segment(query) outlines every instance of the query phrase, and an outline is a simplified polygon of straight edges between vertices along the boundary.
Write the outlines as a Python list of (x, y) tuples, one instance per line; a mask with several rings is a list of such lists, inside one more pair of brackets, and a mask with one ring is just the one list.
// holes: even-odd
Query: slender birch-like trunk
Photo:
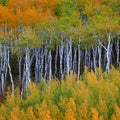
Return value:
[(59, 50), (60, 62), (60, 79), (63, 79), (63, 64), (62, 66), (63, 62), (62, 63), (63, 59), (63, 45), (62, 43), (60, 47), (59, 45)]
[(101, 60), (102, 48), (99, 43), (98, 46), (98, 52), (99, 60), (98, 65), (99, 63), (99, 69), (101, 69)]
[(7, 63), (8, 59), (6, 46), (4, 46), (0, 45), (0, 69), (1, 83), (1, 88), (2, 96), (6, 95), (5, 94), (5, 85), (6, 75), (7, 69), (7, 65), (8, 61)]
[(106, 70), (106, 64), (107, 54), (106, 50), (107, 51), (105, 47), (103, 57), (103, 66)]
[[(3, 59), (4, 57), (3, 62), (3, 68), (4, 80), (6, 81), (7, 77), (8, 65), (8, 60), (7, 47), (5, 45), (3, 48)], [(5, 81), (4, 83), (4, 88), (6, 85), (5, 86), (6, 82)]]
[(67, 41), (66, 48), (66, 70), (68, 76), (69, 74), (70, 69), (69, 62), (69, 43)]
[(22, 63), (22, 56), (19, 56), (18, 61), (19, 73), (19, 79), (21, 82), (22, 78), (22, 71), (21, 73), (22, 70), (21, 65), (22, 65), (21, 61)]
[(93, 55), (93, 61), (94, 71), (96, 74), (96, 61), (97, 49), (96, 47), (92, 47)]
[(88, 54), (88, 70), (91, 71), (91, 51), (89, 49)]
[(85, 56), (84, 67), (85, 69), (87, 66), (87, 50), (85, 48)]
[(25, 52), (26, 52), (25, 60), (26, 72), (26, 86), (27, 88), (30, 82), (31, 84), (30, 75), (30, 52), (29, 48), (26, 48)]
[(44, 54), (45, 66), (44, 65), (45, 69), (44, 67), (45, 70), (44, 73), (45, 71), (44, 76), (44, 81), (45, 83), (47, 79), (48, 69), (48, 52), (46, 48), (45, 47)]
[(68, 43), (69, 47), (69, 53), (68, 51), (69, 57), (69, 68), (70, 74), (71, 74), (73, 70), (72, 69), (72, 41), (70, 37), (69, 44)]
[(44, 56), (43, 47), (41, 47), (41, 51), (40, 58), (41, 59), (40, 62), (40, 69), (39, 78), (41, 82), (43, 75), (43, 68), (44, 70), (43, 66), (44, 62), (43, 64), (44, 60)]
[(25, 68), (25, 64), (24, 62), (23, 72), (23, 76), (22, 80), (21, 91), (20, 90), (21, 93), (20, 94), (22, 100), (24, 90), (26, 86), (25, 84), (26, 74)]
[(14, 83), (11, 71), (10, 60), (10, 52), (8, 47), (8, 67), (10, 78), (12, 86), (12, 95), (14, 95)]
[(35, 56), (35, 83), (39, 83), (39, 81), (41, 81), (43, 73), (42, 71), (43, 69), (42, 70), (43, 64), (43, 50), (41, 46), (40, 48), (38, 48), (34, 50)]
[(35, 83), (39, 82), (38, 81), (38, 77), (39, 75), (38, 76), (39, 70), (39, 62), (38, 53), (39, 55), (38, 49), (35, 49)]
[(49, 50), (48, 57), (48, 66), (49, 70), (48, 75), (49, 77), (48, 78), (51, 82), (52, 78), (52, 59), (51, 50)]
[[(4, 56), (3, 56), (2, 45), (0, 45), (0, 76), (1, 76), (1, 92), (3, 97), (5, 93), (5, 90), (4, 90), (4, 82), (5, 82), (5, 78), (4, 78), (4, 68), (5, 68), (5, 64), (4, 63), (6, 63), (4, 62), (4, 58), (3, 58)], [(4, 63), (3, 63), (4, 62)]]
[(59, 48), (57, 44), (55, 51), (56, 51), (55, 54), (55, 65), (54, 76), (55, 80), (57, 76), (57, 65), (58, 61), (57, 63), (58, 59), (58, 54)]
[(84, 58), (85, 56), (84, 61), (85, 59), (84, 64), (84, 68), (88, 67), (89, 71), (91, 69), (90, 56), (91, 58), (90, 51), (86, 49), (85, 50), (85, 54)]
[[(7, 54), (8, 50), (7, 52), (7, 46), (4, 46), (4, 57), (5, 55), (4, 59), (4, 63), (5, 67), (4, 68), (4, 72), (5, 80), (7, 80), (8, 68), (8, 52)], [(6, 84), (6, 82), (4, 83)], [(5, 86), (6, 86), (7, 85), (5, 85)]]
[(104, 50), (104, 66), (106, 66), (105, 69), (106, 67), (106, 72), (109, 73), (110, 71), (110, 66), (111, 60), (110, 62), (111, 58), (112, 46), (114, 44), (111, 44), (111, 34), (109, 32), (108, 37), (108, 43), (106, 48), (104, 45), (99, 41), (101, 40), (98, 41), (100, 45), (104, 48), (105, 52)]
[(29, 48), (25, 48), (25, 58), (23, 70), (23, 76), (22, 83), (21, 94), (21, 98), (22, 100), (22, 96), (25, 88), (27, 88), (31, 82), (30, 77), (31, 73), (30, 75), (31, 70), (30, 72), (31, 63), (30, 54), (30, 49)]
[(115, 43), (115, 45), (117, 56), (116, 63), (116, 67), (118, 70), (119, 66), (119, 58), (120, 54), (119, 56), (120, 52), (119, 48), (120, 50), (119, 46), (119, 42), (118, 39)]
[(80, 44), (78, 44), (78, 65), (77, 76), (77, 80), (81, 79), (80, 78)]
[(74, 48), (74, 52), (73, 63), (73, 70), (76, 74), (77, 72), (77, 52), (76, 48)]
[(64, 74), (70, 75), (69, 74), (69, 60), (68, 47), (68, 42), (67, 42), (65, 47), (64, 48)]
[(106, 55), (107, 58), (106, 71), (107, 72), (109, 73), (110, 71), (110, 65), (111, 53), (111, 36), (112, 35), (108, 34), (108, 44), (106, 53), (107, 57)]

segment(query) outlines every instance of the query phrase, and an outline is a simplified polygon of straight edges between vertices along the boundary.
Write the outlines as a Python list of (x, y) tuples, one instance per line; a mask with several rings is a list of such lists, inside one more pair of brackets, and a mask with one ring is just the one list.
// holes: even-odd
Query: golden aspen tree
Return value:
[(65, 118), (63, 119), (67, 120), (70, 119), (72, 120), (76, 120), (76, 105), (73, 99), (71, 97), (68, 104), (68, 108), (66, 110), (65, 114)]
[(120, 116), (120, 109), (116, 103), (114, 106), (114, 114), (112, 116), (112, 120), (115, 120), (113, 119), (118, 120), (119, 120)]
[(32, 0), (16, 0), (18, 1), (13, 0), (9, 0), (7, 3), (7, 7), (15, 10), (16, 11), (23, 11), (27, 9), (32, 7)]
[(103, 120), (103, 117), (101, 115), (99, 118), (99, 114), (97, 110), (95, 109), (97, 108), (92, 108), (91, 113), (92, 111), (92, 119), (90, 120)]
[(39, 16), (38, 12), (34, 9), (28, 9), (24, 11), (24, 18), (23, 22), (27, 25), (34, 25), (39, 22), (40, 17)]

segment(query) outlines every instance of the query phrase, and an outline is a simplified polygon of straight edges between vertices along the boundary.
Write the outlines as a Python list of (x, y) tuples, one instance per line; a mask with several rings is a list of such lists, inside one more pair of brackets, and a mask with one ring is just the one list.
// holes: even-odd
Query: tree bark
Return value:
[(74, 48), (74, 52), (73, 63), (73, 70), (76, 74), (77, 72), (77, 52), (76, 48)]
[(119, 56), (120, 51), (119, 48), (120, 50), (119, 45), (119, 41), (117, 39), (115, 47), (116, 49), (117, 56), (116, 63), (116, 67), (118, 70), (119, 66), (119, 58), (120, 54)]
[(71, 74), (73, 70), (72, 69), (72, 41), (70, 37), (69, 44), (68, 43), (69, 47), (69, 54), (68, 52), (69, 56), (69, 70), (70, 74)]
[(48, 59), (47, 55), (48, 57), (48, 52), (46, 48), (45, 47), (44, 56), (45, 64), (45, 68), (43, 69), (45, 69), (44, 73), (45, 71), (44, 76), (44, 82), (46, 83), (48, 71)]
[(92, 47), (93, 55), (93, 61), (94, 65), (93, 63), (94, 69), (95, 74), (96, 72), (96, 61), (97, 49), (96, 47)]
[(59, 45), (59, 50), (60, 62), (60, 79), (63, 79), (63, 75), (64, 77), (63, 72), (63, 64), (62, 66), (63, 62), (63, 44), (62, 42), (60, 47)]
[(38, 53), (39, 55), (38, 49), (35, 49), (35, 83), (37, 83), (39, 78), (38, 76), (40, 75), (38, 74), (39, 72), (39, 62)]
[(99, 63), (99, 69), (101, 69), (101, 56), (102, 52), (101, 54), (102, 50), (102, 46), (101, 48), (100, 44), (98, 44), (98, 50), (99, 60), (98, 65)]
[(106, 52), (107, 58), (106, 71), (108, 74), (110, 71), (110, 65), (111, 53), (111, 46), (112, 48), (111, 43), (111, 36), (109, 32), (108, 37), (108, 41), (107, 52), (106, 50), (107, 54)]
[(55, 65), (54, 76), (55, 80), (57, 77), (57, 65), (58, 61), (57, 63), (58, 59), (58, 54), (59, 48), (57, 44), (55, 51), (56, 51), (55, 54)]
[(8, 66), (10, 78), (12, 86), (11, 90), (12, 88), (12, 95), (14, 95), (14, 83), (11, 71), (10, 60), (10, 52), (8, 47)]
[(22, 60), (22, 56), (19, 56), (18, 60), (19, 72), (19, 79), (21, 82), (22, 78), (22, 72), (20, 71), (22, 71), (21, 67), (22, 63), (21, 64)]
[(51, 50), (49, 50), (48, 57), (48, 63), (49, 73), (48, 71), (49, 77), (48, 78), (50, 82), (52, 79), (52, 59)]
[(80, 78), (80, 44), (78, 44), (78, 65), (77, 76), (77, 80), (81, 79)]

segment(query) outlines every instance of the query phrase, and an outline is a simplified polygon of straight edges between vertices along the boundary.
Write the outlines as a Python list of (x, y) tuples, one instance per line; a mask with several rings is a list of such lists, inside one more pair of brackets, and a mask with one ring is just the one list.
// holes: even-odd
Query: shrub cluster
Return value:
[(26, 91), (26, 95), (25, 96), (21, 101), (19, 93), (17, 89), (15, 95), (11, 95), (9, 91), (7, 93), (6, 100), (5, 98), (4, 103), (1, 103), (0, 108), (0, 120), (54, 120), (119, 120), (120, 116), (120, 72), (112, 68), (110, 73), (109, 74), (101, 72), (100, 73), (100, 69), (95, 75), (93, 72), (87, 72), (87, 69), (81, 77), (81, 81), (76, 81), (76, 75), (66, 76), (65, 80), (59, 81), (53, 80), (48, 84), (42, 82), (38, 85), (32, 84), (29, 87)]

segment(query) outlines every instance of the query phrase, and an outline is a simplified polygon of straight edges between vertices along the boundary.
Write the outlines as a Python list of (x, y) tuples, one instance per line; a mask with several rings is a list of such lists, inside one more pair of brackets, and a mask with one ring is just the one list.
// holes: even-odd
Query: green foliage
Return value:
[(0, 5), (1, 3), (4, 7), (5, 6), (8, 0), (0, 0)]
[(26, 29), (28, 30), (26, 30), (19, 35), (19, 38), (18, 45), (21, 49), (23, 47), (24, 48), (29, 47), (27, 48), (32, 48), (40, 46), (42, 42), (38, 37), (35, 32), (35, 31), (29, 28)]
[[(92, 45), (93, 46), (98, 44), (98, 38), (106, 42), (108, 38), (107, 37), (110, 32), (112, 38), (113, 37), (119, 36), (120, 32), (120, 4), (119, 0), (89, 0), (91, 1), (83, 0), (54, 0), (51, 2), (48, 0), (45, 1), (41, 0), (29, 0), (31, 1), (25, 0), (20, 1), (10, 0), (0, 0), (1, 5), (0, 8), (0, 38), (1, 44), (9, 44), (9, 40), (11, 40), (11, 42), (15, 43), (13, 47), (16, 49), (19, 45), (20, 50), (27, 46), (30, 48), (34, 48), (42, 44), (47, 40), (52, 40), (51, 45), (47, 46), (50, 50), (54, 48), (56, 44), (60, 44), (61, 38), (62, 40), (61, 34), (65, 33), (64, 40), (65, 41), (69, 38), (76, 44), (80, 42), (84, 48), (88, 47)], [(15, 52), (16, 54), (19, 52)]]

